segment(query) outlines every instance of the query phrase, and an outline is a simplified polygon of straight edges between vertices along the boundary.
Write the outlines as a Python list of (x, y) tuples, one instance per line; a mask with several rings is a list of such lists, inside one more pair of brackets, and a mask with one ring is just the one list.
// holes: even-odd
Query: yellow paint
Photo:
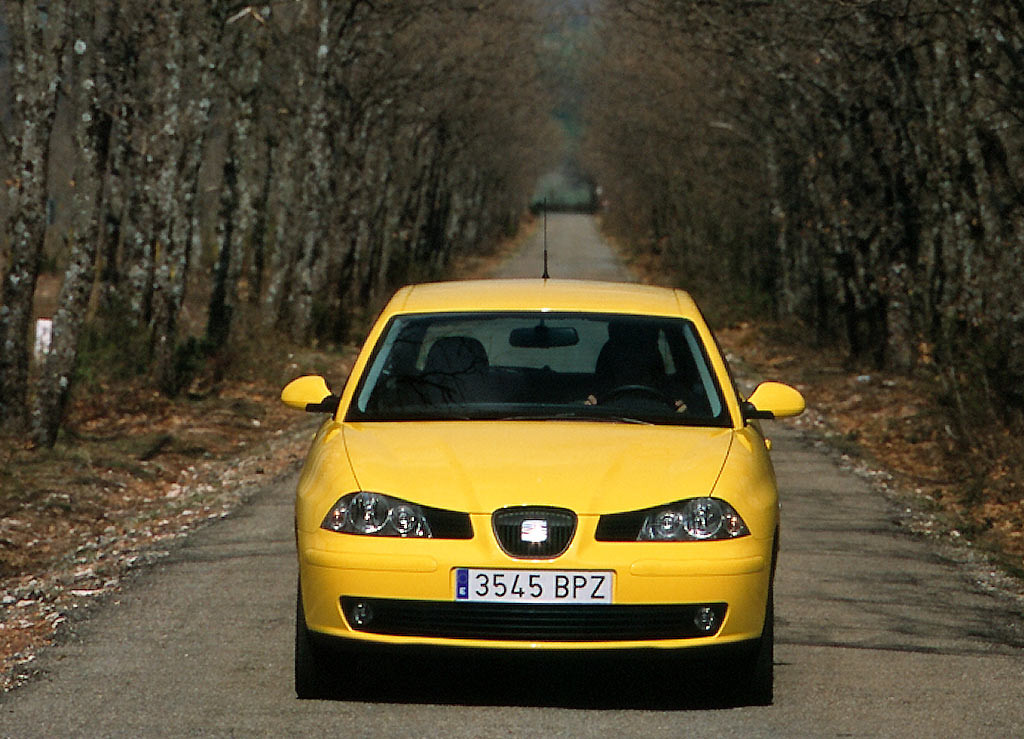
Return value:
[[(354, 366), (335, 417), (326, 421), (315, 437), (300, 478), (296, 501), (296, 521), (304, 611), (311, 630), (366, 641), (532, 649), (660, 647), (696, 647), (756, 638), (762, 632), (779, 510), (774, 474), (760, 429), (743, 421), (740, 402), (707, 325), (688, 294), (670, 289), (606, 283), (548, 280), (494, 280), (412, 286), (401, 289), (381, 314)], [(696, 325), (734, 421), (731, 429), (556, 421), (345, 422), (346, 412), (358, 379), (388, 320), (401, 313), (503, 310), (584, 311), (686, 317)], [(614, 571), (613, 602), (641, 604), (727, 602), (729, 609), (725, 624), (715, 637), (649, 642), (535, 643), (380, 636), (353, 632), (342, 617), (340, 595), (453, 601), (455, 568), (461, 567)], [(713, 496), (729, 502), (745, 521), (751, 535), (728, 541), (690, 542), (598, 542), (594, 535), (600, 515), (642, 509), (698, 496)], [(408, 539), (339, 534), (319, 528), (325, 514), (341, 496), (361, 490), (380, 492), (418, 504), (470, 513), (475, 536), (468, 540)], [(528, 504), (566, 507), (578, 514), (578, 530), (566, 553), (555, 559), (527, 560), (512, 558), (500, 549), (491, 530), (490, 515), (498, 508)], [(784, 417), (804, 410), (799, 392), (777, 383), (765, 383), (750, 398), (760, 408)], [(304, 377), (286, 386), (281, 399), (296, 409), (322, 401), (329, 391), (323, 378)]]

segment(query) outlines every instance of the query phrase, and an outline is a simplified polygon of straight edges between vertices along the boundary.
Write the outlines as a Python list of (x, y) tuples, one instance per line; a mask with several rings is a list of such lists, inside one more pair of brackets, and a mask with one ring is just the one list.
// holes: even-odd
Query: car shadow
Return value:
[(682, 710), (728, 708), (744, 704), (743, 696), (738, 694), (725, 666), (701, 660), (669, 659), (655, 651), (613, 656), (549, 652), (542, 653), (452, 654), (445, 650), (430, 650), (401, 655), (361, 657), (344, 672), (344, 687), (331, 696), (338, 700), (395, 703), (492, 706), (553, 707), (602, 710)]

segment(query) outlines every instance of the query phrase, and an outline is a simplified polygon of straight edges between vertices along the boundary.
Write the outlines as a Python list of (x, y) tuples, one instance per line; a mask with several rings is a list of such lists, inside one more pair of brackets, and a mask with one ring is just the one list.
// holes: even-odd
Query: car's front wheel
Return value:
[(297, 596), (295, 634), (294, 669), (294, 683), (296, 695), (300, 699), (320, 699), (329, 697), (336, 688), (337, 682), (332, 660), (324, 648), (316, 643), (306, 624), (300, 586)]
[(741, 657), (735, 667), (734, 683), (739, 689), (739, 701), (748, 705), (771, 705), (773, 701), (774, 663), (774, 606), (773, 587), (769, 587), (764, 625), (761, 636), (752, 649)]

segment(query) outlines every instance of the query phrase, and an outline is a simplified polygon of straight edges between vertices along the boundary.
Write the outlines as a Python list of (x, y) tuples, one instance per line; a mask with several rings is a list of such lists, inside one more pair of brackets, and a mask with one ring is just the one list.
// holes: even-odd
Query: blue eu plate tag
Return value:
[(469, 571), (465, 568), (460, 568), (456, 570), (456, 600), (469, 600)]

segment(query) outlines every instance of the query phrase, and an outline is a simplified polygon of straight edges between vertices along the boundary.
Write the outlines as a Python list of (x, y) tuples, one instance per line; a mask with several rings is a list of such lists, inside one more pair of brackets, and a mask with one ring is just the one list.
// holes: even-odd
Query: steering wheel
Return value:
[(659, 401), (669, 406), (673, 405), (673, 401), (661, 391), (653, 386), (641, 384), (625, 384), (615, 387), (606, 393), (601, 401), (603, 403), (612, 401), (624, 395), (633, 394), (640, 394)]

